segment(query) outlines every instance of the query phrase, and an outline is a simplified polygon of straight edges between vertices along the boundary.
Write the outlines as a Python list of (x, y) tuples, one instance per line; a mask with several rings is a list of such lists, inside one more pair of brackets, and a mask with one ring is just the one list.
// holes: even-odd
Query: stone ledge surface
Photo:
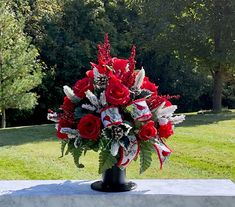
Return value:
[(205, 179), (144, 179), (142, 180), (131, 180), (137, 183), (138, 186), (136, 190), (122, 193), (107, 193), (94, 191), (90, 189), (90, 184), (95, 181), (75, 180), (24, 180), (0, 181), (0, 207), (67, 207), (114, 207), (166, 207), (235, 207), (235, 185), (231, 180)]

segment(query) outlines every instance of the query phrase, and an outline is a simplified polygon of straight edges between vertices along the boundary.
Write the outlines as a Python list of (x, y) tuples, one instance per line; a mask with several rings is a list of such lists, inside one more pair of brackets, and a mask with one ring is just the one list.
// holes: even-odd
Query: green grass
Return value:
[[(165, 166), (163, 170), (159, 171), (159, 163), (155, 154), (153, 157), (152, 167), (143, 174), (139, 176), (139, 161), (133, 163), (128, 167), (127, 174), (128, 178), (225, 178), (235, 180), (235, 110), (233, 113), (213, 114), (198, 115), (190, 113), (183, 124), (176, 127), (175, 135), (168, 140), (168, 144), (174, 151), (169, 161)], [(54, 125), (41, 125), (36, 126), (12, 128), (0, 130), (0, 179), (96, 179), (100, 177), (97, 172), (98, 166), (98, 154), (93, 152), (88, 152), (86, 156), (81, 159), (83, 164), (85, 164), (85, 168), (81, 169), (76, 168), (70, 155), (60, 158), (60, 143), (55, 137)]]

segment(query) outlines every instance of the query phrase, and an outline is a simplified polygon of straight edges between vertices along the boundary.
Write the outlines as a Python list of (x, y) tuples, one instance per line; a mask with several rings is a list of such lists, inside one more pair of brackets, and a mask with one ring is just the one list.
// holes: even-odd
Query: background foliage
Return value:
[(6, 124), (5, 118), (6, 110), (14, 108), (19, 109), (30, 109), (34, 107), (37, 102), (37, 94), (31, 90), (41, 83), (41, 79), (42, 77), (40, 60), (37, 59), (38, 55), (38, 51), (35, 46), (31, 44), (31, 40), (24, 32), (24, 20), (19, 16), (15, 16), (14, 12), (10, 9), (7, 2), (0, 2), (0, 84), (0, 110), (2, 117), (1, 126), (4, 128)]
[[(14, 19), (24, 19), (23, 31), (31, 39), (31, 43), (39, 52), (39, 58), (44, 66), (42, 69), (45, 75), (42, 80), (42, 84), (35, 89), (39, 97), (37, 107), (32, 111), (22, 111), (11, 109), (7, 111), (7, 120), (8, 126), (42, 123), (46, 123), (46, 113), (48, 108), (57, 108), (62, 101), (62, 86), (66, 84), (70, 85), (75, 83), (77, 79), (82, 77), (86, 70), (90, 69), (89, 61), (96, 62), (97, 44), (101, 42), (105, 33), (109, 33), (112, 47), (112, 55), (128, 58), (132, 43), (137, 46), (137, 67), (144, 66), (146, 72), (150, 79), (159, 85), (159, 94), (181, 95), (180, 100), (174, 100), (179, 106), (180, 111), (195, 111), (203, 109), (209, 109), (213, 108), (214, 74), (218, 71), (222, 71), (223, 80), (221, 84), (223, 107), (235, 108), (235, 90), (234, 57), (235, 51), (234, 30), (235, 26), (234, 7), (234, 0), (203, 0), (197, 1), (189, 0), (185, 1), (155, 0), (40, 0), (11, 1), (2, 0), (7, 3), (15, 15)], [(215, 47), (218, 37), (220, 41), (219, 46)]]

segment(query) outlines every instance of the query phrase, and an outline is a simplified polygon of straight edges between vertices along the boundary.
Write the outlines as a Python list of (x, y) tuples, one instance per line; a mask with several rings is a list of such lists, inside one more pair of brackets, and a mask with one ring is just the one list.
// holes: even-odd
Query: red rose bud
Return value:
[(97, 117), (91, 114), (86, 114), (88, 115), (83, 116), (80, 120), (77, 126), (77, 130), (78, 129), (80, 134), (82, 138), (94, 140), (98, 140), (97, 139), (100, 133), (101, 129), (101, 122), (100, 118)]
[(60, 117), (59, 120), (59, 126), (63, 127), (61, 128), (65, 127), (72, 128), (74, 124), (74, 118), (72, 113), (65, 113), (67, 114), (62, 114), (64, 115)]
[(48, 113), (54, 113), (54, 111), (50, 109), (48, 109)]
[(114, 77), (112, 77), (109, 81), (108, 85), (105, 92), (106, 98), (108, 103), (109, 103), (113, 105), (124, 105), (128, 103), (130, 99), (130, 93), (128, 88), (122, 84), (119, 80)]
[(98, 45), (98, 59), (99, 63), (108, 64), (111, 62), (110, 49), (110, 45), (109, 41), (108, 34), (105, 34), (104, 43), (100, 45)]
[(146, 99), (138, 99), (134, 101), (126, 107), (129, 112), (130, 112), (133, 119), (135, 120), (142, 121), (146, 121), (150, 119), (151, 119), (152, 115), (152, 113), (151, 113), (149, 108), (145, 100)]
[(60, 139), (64, 140), (68, 139), (68, 135), (64, 133), (62, 133), (60, 132), (61, 128), (61, 126), (58, 126), (57, 133), (56, 131), (56, 136)]
[(87, 77), (91, 79), (94, 79), (94, 74), (93, 70), (88, 70), (86, 73)]
[(148, 139), (154, 138), (157, 134), (157, 129), (155, 127), (154, 121), (149, 121), (149, 122), (142, 126), (138, 134), (139, 138), (145, 141), (150, 140)]
[(84, 98), (86, 96), (85, 93), (88, 90), (93, 91), (94, 88), (92, 82), (90, 78), (86, 77), (87, 78), (84, 78), (80, 80), (77, 81), (73, 88), (73, 90), (76, 96), (78, 96), (80, 98)]
[(119, 112), (118, 107), (106, 107), (108, 108), (104, 108), (101, 112), (101, 119), (103, 123), (104, 127), (109, 126), (114, 124), (118, 124), (122, 123), (122, 118)]
[(156, 92), (157, 94), (157, 91), (158, 87), (153, 83), (151, 81), (150, 82), (148, 77), (145, 77), (143, 83), (141, 87), (141, 89), (145, 89), (151, 91), (152, 92)]
[(164, 125), (160, 125), (158, 129), (158, 134), (160, 138), (167, 138), (174, 134), (173, 130), (173, 126), (171, 122), (169, 121), (168, 123)]

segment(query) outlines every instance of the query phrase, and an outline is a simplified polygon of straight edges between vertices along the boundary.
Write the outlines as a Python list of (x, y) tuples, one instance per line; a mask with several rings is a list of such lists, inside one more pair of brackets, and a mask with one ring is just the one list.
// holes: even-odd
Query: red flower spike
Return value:
[(135, 63), (136, 63), (135, 59), (136, 55), (136, 49), (135, 45), (133, 45), (131, 50), (131, 54), (129, 58), (129, 68), (130, 72), (133, 72), (135, 68)]
[(100, 65), (106, 64), (104, 65), (106, 65), (110, 64), (111, 60), (110, 51), (110, 46), (108, 34), (106, 32), (104, 39), (104, 43), (102, 45), (98, 45), (98, 61)]
[(64, 98), (63, 106), (62, 104), (60, 108), (64, 110), (63, 111), (68, 113), (73, 112), (75, 108), (75, 104), (66, 96)]
[(123, 80), (123, 84), (127, 86), (128, 88), (132, 88), (130, 87), (134, 84), (135, 78), (135, 74), (134, 72), (136, 60), (135, 62), (136, 50), (136, 48), (134, 44), (132, 47), (130, 56), (128, 60), (129, 60), (129, 71), (126, 73), (122, 79)]
[(48, 109), (48, 113), (54, 113), (54, 111), (50, 109)]
[(172, 95), (172, 96), (168, 94), (169, 95), (164, 95), (161, 97), (168, 99), (168, 100), (171, 99), (176, 99), (176, 100), (180, 98), (180, 95)]
[(165, 102), (165, 107), (171, 106), (172, 105), (170, 101), (166, 98), (162, 96), (157, 95), (157, 91), (156, 93), (153, 93), (150, 98), (149, 98), (146, 100), (148, 105), (151, 111), (152, 110), (153, 110), (157, 108), (164, 102)]

